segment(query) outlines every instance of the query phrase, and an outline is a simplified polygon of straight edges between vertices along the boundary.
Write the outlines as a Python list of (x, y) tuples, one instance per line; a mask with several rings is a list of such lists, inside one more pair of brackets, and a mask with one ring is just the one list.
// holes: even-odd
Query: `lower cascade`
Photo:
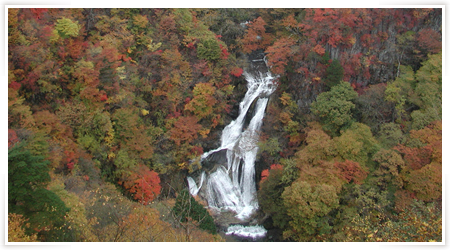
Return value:
[(235, 235), (245, 237), (256, 238), (263, 237), (265, 236), (267, 231), (264, 227), (260, 226), (247, 226), (237, 225), (233, 225), (228, 228), (228, 229), (226, 233), (228, 235)]
[[(253, 75), (245, 71), (244, 75), (248, 84), (248, 89), (243, 99), (240, 103), (238, 117), (225, 127), (222, 133), (220, 147), (205, 153), (201, 156), (201, 162), (210, 161), (214, 161), (214, 166), (212, 171), (207, 171), (203, 170), (197, 177), (187, 177), (190, 193), (194, 196), (199, 195), (208, 202), (210, 209), (219, 213), (224, 212), (232, 212), (239, 221), (245, 222), (258, 208), (258, 202), (256, 196), (255, 169), (254, 166), (258, 149), (259, 133), (262, 123), (269, 96), (273, 93), (276, 88), (274, 82), (274, 78), (269, 72), (265, 74), (259, 73)], [(252, 226), (233, 225), (228, 227), (226, 234), (231, 234), (246, 237), (264, 237), (267, 231), (261, 226), (256, 225)], [(249, 117), (246, 116), (252, 116), (248, 124)], [(245, 127), (246, 120), (248, 125)]]

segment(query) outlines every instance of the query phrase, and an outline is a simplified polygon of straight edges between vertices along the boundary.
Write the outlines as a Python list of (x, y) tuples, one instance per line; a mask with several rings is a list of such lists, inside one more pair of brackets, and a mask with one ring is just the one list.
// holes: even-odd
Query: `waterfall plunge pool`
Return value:
[(227, 232), (224, 234), (229, 235), (233, 235), (246, 238), (250, 238), (254, 240), (260, 238), (262, 238), (266, 236), (267, 231), (264, 227), (259, 225), (255, 226), (254, 226), (233, 225), (228, 227)]

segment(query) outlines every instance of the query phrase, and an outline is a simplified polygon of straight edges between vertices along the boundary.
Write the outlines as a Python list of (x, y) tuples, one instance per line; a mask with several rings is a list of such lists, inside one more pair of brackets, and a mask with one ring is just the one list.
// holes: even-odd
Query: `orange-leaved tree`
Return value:
[(289, 59), (293, 53), (291, 47), (297, 42), (293, 38), (287, 37), (289, 38), (280, 38), (271, 46), (265, 51), (268, 55), (268, 63), (271, 67), (271, 71), (275, 74), (282, 74), (285, 70), (285, 68), (288, 63)]
[(121, 184), (130, 192), (134, 199), (145, 205), (152, 201), (159, 195), (161, 190), (159, 174), (154, 171), (149, 169), (145, 166), (141, 165), (137, 171), (130, 174), (125, 180), (121, 181)]
[(262, 17), (258, 17), (249, 24), (248, 25), (248, 29), (246, 33), (241, 41), (243, 48), (243, 53), (249, 53), (255, 50), (262, 49), (266, 49), (266, 47), (272, 43), (273, 39), (272, 35), (270, 33), (266, 33), (266, 29), (265, 27), (267, 24)]
[(339, 171), (338, 172), (338, 177), (342, 179), (348, 183), (352, 181), (357, 184), (362, 184), (363, 180), (367, 177), (368, 172), (362, 168), (358, 162), (350, 161), (351, 160), (346, 160), (343, 162), (335, 162), (334, 165)]
[[(266, 169), (262, 171), (261, 176), (261, 182), (262, 182), (267, 179), (268, 176), (269, 178), (270, 173), (269, 169)], [(273, 164), (270, 166), (270, 170), (283, 170), (283, 166), (279, 164)]]

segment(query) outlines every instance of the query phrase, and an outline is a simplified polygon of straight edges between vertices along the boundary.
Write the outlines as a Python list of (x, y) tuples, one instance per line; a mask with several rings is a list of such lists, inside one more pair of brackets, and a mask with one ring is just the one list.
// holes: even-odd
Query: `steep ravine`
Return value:
[(269, 97), (276, 90), (275, 77), (271, 75), (265, 63), (264, 54), (260, 53), (259, 57), (249, 56), (249, 67), (245, 69), (244, 75), (247, 82), (247, 91), (239, 105), (239, 115), (223, 129), (220, 141), (220, 147), (203, 154), (201, 158), (202, 168), (187, 177), (191, 194), (199, 197), (206, 201), (222, 233), (230, 234), (253, 239), (265, 237), (266, 230), (258, 224), (260, 219), (257, 215), (258, 203), (256, 195), (255, 164), (258, 148), (259, 135)]

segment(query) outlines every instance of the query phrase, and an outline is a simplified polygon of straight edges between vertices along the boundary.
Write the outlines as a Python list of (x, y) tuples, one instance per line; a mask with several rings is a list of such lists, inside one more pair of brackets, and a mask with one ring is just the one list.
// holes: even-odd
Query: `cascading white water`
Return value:
[[(248, 89), (241, 103), (238, 117), (227, 126), (223, 130), (221, 138), (221, 147), (203, 154), (201, 159), (205, 159), (210, 155), (218, 152), (222, 150), (226, 150), (227, 166), (220, 167), (214, 172), (205, 177), (203, 172), (199, 185), (190, 177), (188, 177), (189, 188), (192, 195), (196, 195), (206, 181), (206, 189), (207, 199), (209, 207), (221, 210), (230, 210), (237, 213), (236, 217), (242, 220), (247, 219), (258, 207), (256, 196), (255, 172), (254, 165), (258, 149), (257, 143), (259, 139), (259, 133), (268, 101), (268, 97), (276, 88), (274, 82), (274, 78), (269, 72), (265, 75), (261, 74), (256, 77), (244, 72), (244, 75), (248, 83)], [(257, 99), (252, 118), (247, 128), (244, 128), (245, 119), (252, 104)], [(258, 227), (252, 230), (258, 231), (258, 234), (265, 234), (264, 228)]]
[(201, 176), (200, 184), (200, 188), (199, 186), (198, 188), (194, 180), (190, 177), (187, 178), (190, 189), (190, 193), (194, 196), (197, 195), (198, 191), (199, 191), (203, 184), (203, 181), (205, 176), (205, 172), (203, 172)]
[(266, 232), (266, 230), (261, 226), (247, 227), (239, 225), (233, 225), (228, 228), (226, 233), (224, 234), (229, 235), (237, 235), (245, 237), (249, 237), (253, 238), (264, 237)]

